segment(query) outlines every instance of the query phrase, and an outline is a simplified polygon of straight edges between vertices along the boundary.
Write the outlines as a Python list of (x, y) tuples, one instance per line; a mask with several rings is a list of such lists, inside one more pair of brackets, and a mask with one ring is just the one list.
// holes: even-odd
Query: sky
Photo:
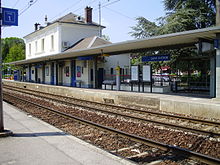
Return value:
[[(67, 14), (71, 12), (78, 15), (84, 17), (84, 7), (89, 6), (93, 8), (93, 21), (99, 23), (99, 12), (98, 7), (99, 1), (101, 4), (101, 24), (107, 27), (103, 30), (103, 34), (108, 35), (112, 43), (135, 39), (128, 33), (132, 31), (131, 27), (137, 25), (136, 17), (142, 16), (146, 18), (151, 21), (156, 21), (156, 19), (160, 17), (165, 15), (164, 7), (162, 1), (163, 0), (2, 0), (2, 7), (18, 9), (19, 13), (19, 20), (18, 26), (8, 27), (2, 27), (2, 38), (11, 37), (17, 37), (22, 38), (26, 35), (34, 31), (34, 24), (39, 23), (43, 26), (45, 25), (44, 22), (45, 15), (47, 15), (48, 21), (52, 21)], [(33, 1), (33, 4), (28, 8), (30, 1)]]

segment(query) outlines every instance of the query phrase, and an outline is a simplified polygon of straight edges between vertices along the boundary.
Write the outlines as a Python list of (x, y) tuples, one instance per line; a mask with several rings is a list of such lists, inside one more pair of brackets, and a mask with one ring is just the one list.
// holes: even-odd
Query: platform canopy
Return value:
[(212, 42), (216, 38), (216, 34), (220, 32), (220, 26), (216, 26), (218, 27), (213, 27), (195, 30), (181, 32), (151, 37), (143, 39), (133, 40), (122, 42), (110, 44), (107, 44), (100, 46), (84, 49), (80, 49), (51, 55), (25, 60), (18, 61), (9, 63), (10, 64), (18, 65), (34, 63), (45, 61), (51, 61), (56, 60), (67, 59), (82, 56), (94, 55), (107, 54), (114, 55), (126, 53), (137, 52), (143, 50), (151, 50), (153, 49), (158, 50), (162, 48), (166, 49), (181, 48), (190, 46), (194, 46), (201, 39)]

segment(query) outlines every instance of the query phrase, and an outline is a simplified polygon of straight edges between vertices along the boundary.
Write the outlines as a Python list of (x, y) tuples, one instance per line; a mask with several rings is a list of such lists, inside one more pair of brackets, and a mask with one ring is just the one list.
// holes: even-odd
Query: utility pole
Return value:
[(3, 132), (4, 130), (3, 114), (3, 104), (2, 89), (2, 44), (1, 37), (2, 29), (1, 31), (2, 25), (2, 11), (1, 0), (0, 1), (0, 132)]
[(102, 37), (101, 28), (101, 2), (99, 0), (99, 37)]
[(2, 34), (2, 30), (1, 30), (3, 22), (3, 18), (2, 9), (1, 0), (0, 1), (0, 137), (4, 137), (9, 136), (13, 134), (10, 130), (6, 130), (4, 129), (3, 114), (3, 98), (2, 83), (2, 43), (1, 38)]

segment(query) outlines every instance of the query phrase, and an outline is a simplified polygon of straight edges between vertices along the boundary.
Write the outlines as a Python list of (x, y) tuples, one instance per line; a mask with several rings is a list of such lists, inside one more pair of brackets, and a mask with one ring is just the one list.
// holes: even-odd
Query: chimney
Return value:
[(88, 23), (92, 23), (92, 8), (87, 6), (85, 9), (85, 22)]
[(35, 31), (37, 31), (40, 24), (38, 23), (33, 24), (35, 25)]
[(45, 15), (45, 23), (47, 26), (48, 22), (47, 15)]

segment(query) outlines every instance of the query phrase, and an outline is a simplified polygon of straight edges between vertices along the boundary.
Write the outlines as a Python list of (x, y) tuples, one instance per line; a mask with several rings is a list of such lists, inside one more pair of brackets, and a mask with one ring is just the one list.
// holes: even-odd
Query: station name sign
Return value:
[(143, 56), (142, 58), (142, 62), (149, 62), (152, 61), (150, 62), (155, 61), (169, 61), (170, 59), (170, 55), (156, 55), (154, 56)]
[(5, 26), (18, 26), (18, 10), (16, 9), (6, 8), (2, 8), (2, 25)]
[(93, 60), (93, 56), (81, 56), (76, 58), (79, 60)]

